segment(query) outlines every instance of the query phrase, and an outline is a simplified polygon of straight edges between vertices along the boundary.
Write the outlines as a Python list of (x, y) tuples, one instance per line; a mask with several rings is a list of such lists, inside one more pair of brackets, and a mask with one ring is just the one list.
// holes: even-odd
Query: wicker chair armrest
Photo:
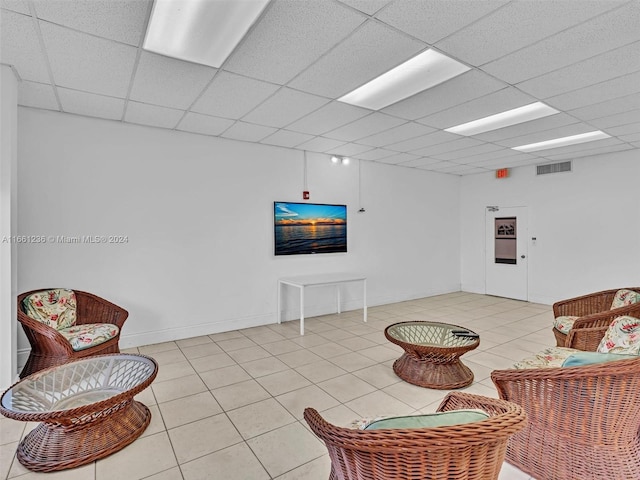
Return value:
[(108, 323), (117, 325), (121, 330), (128, 316), (128, 311), (117, 305), (105, 299), (89, 293), (76, 290), (77, 306), (77, 319), (76, 324), (80, 325), (90, 323)]
[(613, 290), (608, 290), (589, 294), (560, 301), (553, 304), (553, 309), (554, 317), (563, 316), (584, 316), (610, 309), (614, 296), (618, 289)]
[(463, 392), (451, 392), (443, 399), (436, 412), (443, 412), (462, 409), (480, 409), (486, 412), (491, 416), (493, 416), (515, 411), (519, 409), (517, 405), (500, 399), (487, 397)]
[(71, 345), (66, 338), (55, 329), (36, 320), (31, 318), (22, 311), (18, 310), (18, 319), (25, 329), (25, 334), (37, 341), (41, 344), (46, 345), (48, 349), (67, 354), (72, 354), (73, 350)]
[(608, 327), (614, 319), (620, 316), (627, 315), (634, 317), (640, 318), (640, 303), (638, 303), (612, 309), (583, 316), (577, 319), (571, 329), (586, 328), (601, 327), (605, 326)]
[(609, 326), (604, 326), (602, 327), (592, 327), (588, 328), (584, 327), (570, 330), (565, 341), (565, 347), (572, 348), (583, 351), (588, 351), (595, 352), (597, 349)]
[(565, 340), (565, 346), (585, 351), (595, 351), (609, 326), (617, 317), (625, 315), (640, 318), (640, 304), (633, 304), (615, 309), (584, 316), (576, 320)]
[(636, 395), (628, 392), (636, 392), (640, 385), (640, 358), (583, 366), (536, 369), (512, 370), (494, 370), (491, 376), (501, 398), (523, 406), (527, 413), (529, 422), (548, 427), (549, 431), (557, 435), (568, 435), (576, 438), (584, 438), (586, 431), (620, 441), (623, 429), (627, 430), (624, 436), (634, 438), (637, 432), (640, 419), (640, 398)]

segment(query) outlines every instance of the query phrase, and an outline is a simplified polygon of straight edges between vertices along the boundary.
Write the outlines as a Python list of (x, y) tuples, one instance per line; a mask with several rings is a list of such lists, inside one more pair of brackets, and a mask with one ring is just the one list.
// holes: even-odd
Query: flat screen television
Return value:
[(275, 255), (289, 255), (347, 252), (347, 209), (346, 205), (308, 203), (276, 202), (274, 204), (274, 223)]

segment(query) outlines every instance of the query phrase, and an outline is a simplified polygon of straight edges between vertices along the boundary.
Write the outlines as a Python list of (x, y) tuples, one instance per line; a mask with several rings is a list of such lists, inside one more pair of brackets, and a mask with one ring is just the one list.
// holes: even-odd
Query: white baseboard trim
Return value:
[(482, 294), (486, 294), (486, 288), (485, 284), (477, 284), (473, 285), (463, 284), (461, 288), (462, 291), (469, 293)]
[(534, 294), (532, 293), (529, 297), (529, 302), (547, 305), (552, 305), (556, 300), (552, 297), (547, 296), (543, 295)]
[(275, 323), (275, 315), (260, 315), (249, 317), (223, 320), (223, 321), (203, 323), (197, 325), (185, 326), (177, 326), (172, 328), (155, 331), (136, 333), (137, 334), (122, 335), (119, 344), (121, 349), (133, 348), (140, 346), (166, 342), (235, 330)]

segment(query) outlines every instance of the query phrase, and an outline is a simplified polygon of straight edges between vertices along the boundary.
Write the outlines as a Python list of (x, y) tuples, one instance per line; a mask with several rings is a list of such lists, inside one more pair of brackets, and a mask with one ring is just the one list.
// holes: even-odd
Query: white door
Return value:
[(528, 296), (527, 207), (486, 207), (486, 294), (521, 300), (528, 300)]

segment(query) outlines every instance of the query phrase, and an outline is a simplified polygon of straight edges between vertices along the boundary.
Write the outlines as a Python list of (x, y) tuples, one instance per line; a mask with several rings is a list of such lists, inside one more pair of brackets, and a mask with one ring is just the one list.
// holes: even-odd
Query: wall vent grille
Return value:
[(554, 164), (537, 165), (537, 175), (551, 174), (555, 173), (568, 172), (572, 171), (572, 161), (565, 161), (567, 162), (552, 163)]

